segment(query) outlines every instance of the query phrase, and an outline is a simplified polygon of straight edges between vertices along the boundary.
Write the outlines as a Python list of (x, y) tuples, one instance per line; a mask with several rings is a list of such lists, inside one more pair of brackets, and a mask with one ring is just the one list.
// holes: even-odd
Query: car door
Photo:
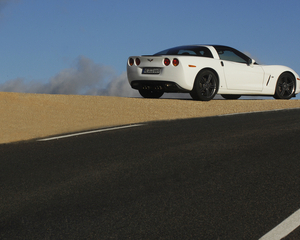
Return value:
[(223, 68), (227, 86), (228, 89), (233, 90), (256, 91), (262, 91), (263, 86), (264, 72), (262, 68), (257, 64), (250, 64), (251, 59), (245, 55), (234, 49), (228, 48), (218, 48), (217, 51), (219, 55)]

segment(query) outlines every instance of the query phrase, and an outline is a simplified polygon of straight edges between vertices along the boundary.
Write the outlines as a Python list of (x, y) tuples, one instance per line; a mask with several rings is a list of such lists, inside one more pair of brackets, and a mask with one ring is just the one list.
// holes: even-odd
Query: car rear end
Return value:
[(184, 64), (186, 57), (171, 56), (132, 56), (128, 58), (127, 68), (127, 72), (128, 80), (132, 88), (139, 90), (142, 89), (155, 89), (160, 90), (164, 92), (188, 92), (193, 89), (193, 84), (194, 76), (187, 76), (187, 72), (185, 68), (186, 64)]

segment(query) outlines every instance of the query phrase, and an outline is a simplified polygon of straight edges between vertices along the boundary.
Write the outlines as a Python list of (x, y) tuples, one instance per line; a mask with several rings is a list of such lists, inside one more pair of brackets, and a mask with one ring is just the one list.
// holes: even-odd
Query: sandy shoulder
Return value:
[(12, 93), (8, 93), (0, 92), (0, 109), (1, 113), (0, 122), (0, 131), (1, 129), (0, 143), (6, 143), (43, 137), (57, 134), (73, 132), (90, 129), (95, 129), (104, 127), (152, 121), (200, 117), (235, 113), (240, 112), (250, 112), (277, 109), (300, 108), (300, 100), (213, 100), (208, 102), (204, 102), (189, 100), (163, 99), (126, 98), (118, 97), (69, 95), (34, 94)]

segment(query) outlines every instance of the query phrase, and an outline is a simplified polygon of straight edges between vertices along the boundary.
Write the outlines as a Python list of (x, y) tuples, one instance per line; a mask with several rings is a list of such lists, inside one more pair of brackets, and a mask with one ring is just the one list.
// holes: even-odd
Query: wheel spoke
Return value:
[(289, 96), (291, 93), (292, 95), (293, 89), (290, 88), (285, 91), (289, 94), (286, 94)]
[(206, 90), (206, 96), (209, 97), (211, 95), (208, 87)]
[(209, 74), (207, 81), (208, 84), (210, 82), (212, 78), (212, 74)]
[(283, 77), (282, 81), (283, 83), (287, 83), (287, 78), (285, 77)]

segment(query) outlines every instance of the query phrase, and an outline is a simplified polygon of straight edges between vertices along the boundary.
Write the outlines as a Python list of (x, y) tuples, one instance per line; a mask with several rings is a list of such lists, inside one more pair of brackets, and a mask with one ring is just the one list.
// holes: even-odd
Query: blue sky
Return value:
[[(124, 91), (123, 95), (134, 95), (126, 84), (126, 62), (129, 55), (151, 54), (170, 47), (186, 44), (204, 44), (208, 43), (229, 45), (249, 54), (260, 63), (285, 65), (290, 67), (300, 74), (300, 66), (299, 62), (300, 50), (299, 43), (300, 35), (299, 0), (277, 0), (269, 1), (255, 0), (251, 1), (231, 0), (216, 0), (202, 1), (196, 0), (184, 1), (174, 0), (170, 1), (156, 0), (129, 0), (125, 1), (115, 0), (106, 1), (100, 0), (0, 0), (0, 43), (2, 47), (1, 51), (0, 78), (0, 90), (15, 91), (76, 94), (121, 95), (116, 88), (120, 88)], [(55, 91), (60, 87), (65, 90)]]

